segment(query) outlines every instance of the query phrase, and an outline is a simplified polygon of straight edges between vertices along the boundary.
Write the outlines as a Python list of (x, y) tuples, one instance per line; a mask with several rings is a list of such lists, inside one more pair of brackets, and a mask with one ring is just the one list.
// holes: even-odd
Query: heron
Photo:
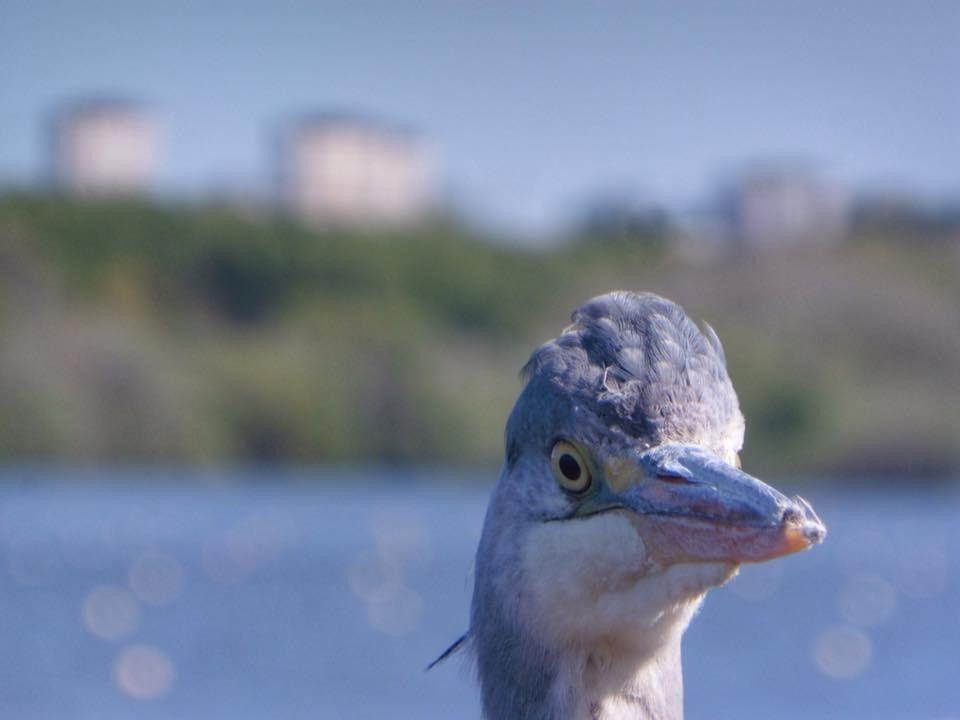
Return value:
[(740, 469), (744, 421), (719, 339), (709, 324), (700, 329), (677, 304), (650, 293), (615, 292), (590, 299), (572, 314), (572, 323), (557, 337), (536, 349), (523, 370), (524, 386), (506, 422), (504, 464), (489, 503), (476, 556), (469, 630), (435, 662), (465, 647), (473, 654), (480, 682), (483, 716), (488, 720), (679, 720), (684, 715), (680, 639), (708, 591), (732, 579), (741, 563), (766, 561), (808, 548), (824, 539), (826, 529), (808, 502), (799, 497), (789, 498)]

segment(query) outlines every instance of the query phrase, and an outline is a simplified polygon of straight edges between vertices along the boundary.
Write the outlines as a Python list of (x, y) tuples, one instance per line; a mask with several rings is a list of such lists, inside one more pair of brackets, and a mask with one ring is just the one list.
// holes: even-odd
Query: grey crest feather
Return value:
[[(577, 414), (577, 425), (582, 427), (587, 414), (605, 431), (618, 430), (641, 444), (653, 445), (668, 441), (695, 442), (717, 450), (728, 445), (731, 433), (742, 435), (743, 421), (736, 395), (727, 373), (724, 352), (715, 332), (707, 325), (702, 332), (679, 305), (651, 293), (616, 292), (592, 298), (572, 314), (572, 325), (560, 336), (536, 349), (522, 372), (526, 384), (508, 423), (508, 459), (511, 438), (525, 437), (549, 443), (550, 438), (537, 437), (536, 427), (544, 424), (546, 414), (562, 426), (562, 413)], [(551, 398), (556, 402), (547, 407), (544, 398)]]

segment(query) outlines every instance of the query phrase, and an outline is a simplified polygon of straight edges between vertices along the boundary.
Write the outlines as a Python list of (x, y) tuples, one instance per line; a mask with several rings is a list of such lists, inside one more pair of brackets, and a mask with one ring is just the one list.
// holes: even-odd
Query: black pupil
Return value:
[(577, 460), (569, 454), (562, 454), (558, 462), (559, 468), (562, 473), (568, 480), (575, 481), (579, 479), (581, 475), (581, 467)]

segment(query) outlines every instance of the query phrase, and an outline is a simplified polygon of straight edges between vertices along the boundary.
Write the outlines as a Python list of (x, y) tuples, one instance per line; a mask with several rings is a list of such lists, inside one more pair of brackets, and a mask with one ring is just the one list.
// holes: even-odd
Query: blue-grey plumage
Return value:
[(470, 628), (463, 642), (476, 656), (485, 718), (545, 720), (683, 717), (680, 637), (707, 590), (729, 580), (742, 562), (768, 560), (818, 543), (826, 532), (810, 506), (800, 498), (791, 499), (738, 469), (744, 423), (718, 338), (709, 326), (702, 332), (676, 304), (655, 295), (618, 292), (594, 298), (573, 313), (572, 323), (559, 337), (536, 349), (523, 371), (526, 383), (507, 422), (505, 464), (489, 505), (477, 554)]

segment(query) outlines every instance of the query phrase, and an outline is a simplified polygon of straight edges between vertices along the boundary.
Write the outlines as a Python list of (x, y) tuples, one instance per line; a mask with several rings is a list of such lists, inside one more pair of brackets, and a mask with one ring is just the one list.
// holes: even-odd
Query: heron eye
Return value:
[(565, 441), (559, 441), (554, 445), (551, 455), (551, 463), (554, 474), (561, 487), (572, 493), (583, 493), (591, 486), (592, 479), (589, 469), (580, 452), (574, 445)]

